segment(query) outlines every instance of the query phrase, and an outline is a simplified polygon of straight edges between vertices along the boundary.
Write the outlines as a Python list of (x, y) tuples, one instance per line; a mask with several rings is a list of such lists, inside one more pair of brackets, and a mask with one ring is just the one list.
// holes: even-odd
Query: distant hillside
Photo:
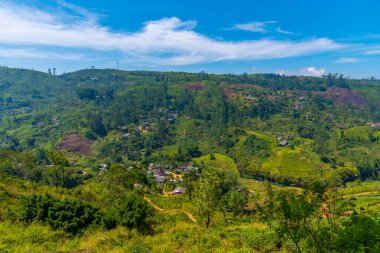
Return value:
[(13, 102), (22, 103), (29, 103), (33, 105), (39, 105), (42, 103), (46, 104), (49, 101), (54, 101), (67, 99), (71, 99), (75, 93), (74, 86), (67, 82), (56, 76), (37, 71), (31, 70), (0, 67), (0, 82), (3, 86), (0, 86), (0, 98), (6, 99), (11, 98)]

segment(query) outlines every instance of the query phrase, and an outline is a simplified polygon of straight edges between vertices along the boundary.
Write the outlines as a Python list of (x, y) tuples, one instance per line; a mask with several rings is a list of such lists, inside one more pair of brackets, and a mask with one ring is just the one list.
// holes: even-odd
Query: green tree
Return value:
[(204, 172), (198, 182), (195, 192), (194, 201), (197, 208), (197, 212), (203, 222), (205, 222), (207, 228), (209, 227), (212, 220), (215, 214), (219, 207), (221, 195), (220, 184), (220, 180), (216, 173), (208, 172)]
[(56, 188), (59, 186), (65, 187), (66, 173), (66, 168), (69, 164), (68, 162), (62, 153), (57, 151), (51, 151), (47, 154), (52, 164), (53, 174), (53, 181)]
[(127, 193), (124, 200), (121, 204), (119, 208), (119, 214), (118, 212), (119, 220), (120, 224), (129, 228), (135, 228), (142, 231), (149, 229), (149, 225), (148, 218), (153, 215), (154, 210), (144, 199), (142, 193), (138, 192), (135, 190)]
[(371, 253), (380, 252), (380, 222), (379, 220), (363, 214), (354, 214), (347, 220), (343, 224), (343, 228), (339, 232), (339, 238), (337, 244), (341, 252), (366, 252)]
[(68, 233), (77, 234), (82, 232), (92, 224), (96, 224), (100, 222), (101, 215), (99, 210), (90, 204), (76, 199), (64, 200), (62, 201), (54, 198), (48, 195), (32, 195), (34, 196), (22, 198), (20, 210), (20, 220), (26, 223), (30, 223), (33, 221), (37, 221), (45, 223), (49, 225), (54, 229), (61, 229)]
[(238, 215), (242, 213), (246, 207), (248, 203), (248, 195), (244, 190), (240, 191), (234, 188), (235, 189), (230, 190), (224, 197), (224, 209), (228, 209), (232, 210), (234, 218), (236, 219)]

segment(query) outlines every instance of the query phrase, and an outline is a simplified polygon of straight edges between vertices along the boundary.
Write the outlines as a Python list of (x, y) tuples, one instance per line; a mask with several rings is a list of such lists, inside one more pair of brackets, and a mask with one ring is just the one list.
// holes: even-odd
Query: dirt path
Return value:
[(155, 205), (150, 199), (145, 196), (144, 195), (144, 200), (145, 200), (156, 210), (161, 212), (165, 210)]
[(186, 214), (189, 219), (194, 222), (198, 222), (197, 221), (193, 216), (193, 215), (188, 212), (184, 210), (178, 209), (164, 209), (159, 207), (153, 203), (150, 199), (145, 196), (144, 195), (144, 199), (156, 210), (160, 212), (167, 212), (182, 213)]
[(372, 194), (376, 194), (377, 192), (378, 191), (374, 191), (370, 192), (364, 192), (352, 194), (343, 195), (342, 197), (344, 198), (353, 197), (367, 196)]

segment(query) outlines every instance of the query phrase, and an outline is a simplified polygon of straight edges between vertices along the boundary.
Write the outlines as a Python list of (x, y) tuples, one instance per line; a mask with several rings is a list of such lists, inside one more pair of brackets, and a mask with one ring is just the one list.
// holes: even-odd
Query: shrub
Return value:
[(124, 200), (119, 208), (119, 221), (122, 225), (132, 229), (133, 228), (140, 230), (145, 230), (149, 228), (149, 224), (147, 220), (153, 213), (153, 209), (143, 198), (142, 194), (135, 191), (130, 191), (132, 192), (128, 192)]
[(99, 223), (101, 215), (98, 209), (92, 205), (79, 200), (67, 200), (61, 201), (53, 198), (48, 195), (42, 196), (34, 196), (30, 197), (26, 197), (22, 199), (21, 204), (20, 220), (29, 223), (35, 220), (48, 224), (54, 229), (61, 229), (68, 233), (77, 234), (88, 228), (92, 224)]
[(101, 223), (103, 227), (104, 228), (108, 230), (112, 229), (117, 227), (118, 217), (117, 211), (116, 209), (112, 209), (107, 212), (106, 212), (102, 218)]

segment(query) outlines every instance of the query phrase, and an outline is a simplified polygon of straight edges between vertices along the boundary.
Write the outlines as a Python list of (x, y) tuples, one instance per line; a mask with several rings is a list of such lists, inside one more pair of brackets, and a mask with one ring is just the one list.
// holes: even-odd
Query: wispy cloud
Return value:
[[(183, 21), (175, 17), (145, 22), (141, 30), (133, 33), (123, 32), (114, 32), (109, 28), (99, 24), (97, 16), (80, 8), (60, 2), (63, 7), (77, 13), (77, 15), (67, 12), (56, 12), (57, 14), (31, 7), (3, 2), (0, 6), (0, 49), (4, 50), (11, 46), (19, 49), (30, 50), (24, 54), (38, 58), (38, 54), (48, 57), (63, 59), (64, 54), (55, 54), (57, 47), (61, 53), (66, 51), (69, 56), (73, 50), (80, 50), (89, 54), (103, 52), (106, 58), (108, 52), (118, 52), (130, 62), (141, 62), (167, 66), (196, 64), (232, 60), (249, 60), (274, 59), (301, 56), (321, 53), (340, 49), (346, 46), (327, 38), (315, 38), (303, 40), (286, 40), (264, 39), (245, 41), (230, 41), (213, 39), (195, 31), (196, 21)], [(276, 21), (266, 21), (268, 22), (246, 24), (240, 27), (258, 31), (264, 29), (265, 25)], [(21, 51), (14, 51), (13, 55), (17, 57), (21, 55)], [(30, 51), (34, 47), (40, 51)], [(12, 57), (12, 53), (8, 53), (7, 57)]]
[(254, 21), (252, 22), (251, 22), (243, 24), (237, 24), (231, 29), (236, 29), (241, 30), (253, 32), (263, 33), (267, 32), (266, 26), (269, 24), (273, 24), (278, 22), (276, 21), (268, 21), (260, 22)]
[(280, 27), (277, 27), (276, 30), (279, 34), (280, 33), (290, 35), (299, 35), (299, 34), (292, 32), (284, 30)]
[(361, 61), (360, 59), (351, 57), (347, 57), (349, 58), (340, 58), (335, 61), (337, 63), (356, 63)]
[(0, 57), (2, 58), (15, 59), (23, 59), (27, 58), (36, 59), (51, 59), (72, 60), (79, 60), (83, 59), (83, 56), (79, 54), (56, 53), (51, 52), (47, 52), (43, 50), (29, 49), (0, 48)]
[(277, 71), (277, 74), (291, 76), (298, 76), (296, 75), (309, 76), (320, 77), (327, 73), (327, 71), (323, 68), (317, 69), (319, 68), (313, 67), (307, 67), (298, 71), (294, 71), (282, 70)]
[(380, 49), (375, 49), (377, 50), (369, 50), (364, 53), (367, 55), (380, 55)]

